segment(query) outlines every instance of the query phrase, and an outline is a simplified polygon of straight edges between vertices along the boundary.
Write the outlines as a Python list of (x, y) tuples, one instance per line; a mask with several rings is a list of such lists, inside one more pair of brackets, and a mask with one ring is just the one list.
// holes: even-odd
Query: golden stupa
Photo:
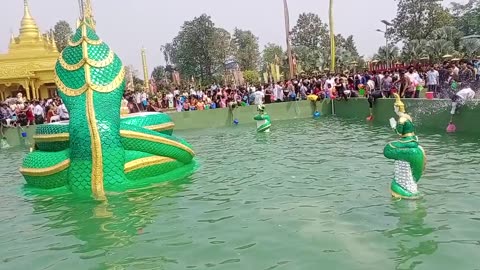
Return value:
[(51, 96), (55, 93), (56, 89), (54, 82), (54, 67), (59, 54), (52, 34), (42, 34), (39, 29), (35, 21), (31, 15), (29, 6), (27, 0), (24, 0), (24, 14), (21, 23), (19, 36), (15, 37), (12, 32), (8, 52), (5, 54), (0, 54), (0, 98), (3, 100), (9, 96), (16, 97), (18, 93), (22, 93), (28, 99), (36, 99), (47, 98)]

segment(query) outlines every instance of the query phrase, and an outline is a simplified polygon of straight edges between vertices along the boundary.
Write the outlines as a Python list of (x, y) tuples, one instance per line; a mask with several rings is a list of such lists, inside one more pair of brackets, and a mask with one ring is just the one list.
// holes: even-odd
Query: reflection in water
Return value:
[(396, 255), (395, 261), (397, 262), (396, 269), (414, 269), (417, 265), (421, 263), (421, 259), (412, 261), (410, 260), (422, 255), (432, 255), (438, 248), (438, 243), (433, 240), (420, 241), (418, 244), (415, 240), (431, 234), (437, 230), (431, 227), (426, 226), (424, 221), (427, 215), (427, 212), (422, 201), (397, 200), (392, 203), (393, 213), (386, 213), (386, 216), (390, 216), (398, 218), (397, 228), (385, 232), (385, 237), (397, 239), (397, 247), (394, 251)]
[(34, 214), (40, 214), (47, 217), (49, 221), (45, 226), (51, 229), (61, 229), (68, 228), (68, 231), (60, 236), (72, 235), (85, 242), (76, 252), (83, 254), (93, 251), (105, 250), (115, 247), (125, 247), (132, 243), (134, 236), (142, 233), (144, 228), (149, 225), (162, 210), (158, 205), (154, 205), (155, 201), (175, 194), (183, 190), (183, 186), (188, 180), (180, 182), (170, 182), (138, 190), (134, 190), (119, 194), (108, 196), (108, 201), (102, 202), (82, 199), (72, 194), (53, 197), (38, 197), (31, 200), (34, 210)]
[(202, 166), (185, 180), (110, 196), (108, 202), (103, 204), (64, 194), (26, 194), (18, 188), (25, 182), (18, 171), (24, 152), (15, 149), (0, 151), (0, 170), (2, 174), (0, 193), (0, 269), (53, 269), (163, 269), (176, 270), (213, 268), (217, 270), (272, 269), (334, 269), (384, 270), (389, 269), (479, 269), (478, 261), (472, 260), (478, 253), (478, 228), (480, 213), (476, 205), (480, 196), (480, 182), (478, 178), (478, 165), (480, 161), (479, 140), (459, 133), (450, 135), (422, 132), (420, 137), (429, 157), (426, 174), (422, 184), (425, 200), (392, 202), (388, 190), (394, 164), (381, 155), (385, 143), (397, 138), (386, 123), (367, 125), (364, 120), (347, 121), (334, 117), (322, 117), (316, 120), (275, 121), (271, 134), (257, 134), (254, 124), (226, 128), (184, 131), (182, 137), (192, 142)]

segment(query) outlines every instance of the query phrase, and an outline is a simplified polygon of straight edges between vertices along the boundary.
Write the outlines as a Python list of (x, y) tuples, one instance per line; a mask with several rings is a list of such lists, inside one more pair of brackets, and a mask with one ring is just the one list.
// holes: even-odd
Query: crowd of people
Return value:
[(457, 90), (461, 88), (478, 88), (480, 63), (463, 61), (459, 63), (452, 63), (446, 62), (440, 65), (422, 66), (411, 66), (404, 69), (397, 68), (379, 71), (367, 71), (350, 74), (346, 72), (342, 74), (324, 74), (317, 76), (300, 76), (295, 79), (262, 85), (233, 87), (229, 86), (221, 87), (215, 84), (203, 89), (197, 90), (191, 86), (189, 90), (181, 91), (177, 88), (166, 94), (148, 95), (144, 92), (134, 92), (125, 95), (130, 113), (135, 113), (141, 111), (162, 111), (166, 110), (187, 111), (204, 110), (229, 107), (255, 105), (289, 101), (306, 100), (309, 95), (315, 95), (319, 99), (330, 98), (347, 100), (356, 97), (367, 97), (371, 101), (381, 98), (387, 98), (392, 97), (393, 93), (397, 93), (403, 98), (419, 98), (421, 92), (431, 92), (435, 98), (453, 98)]
[[(403, 98), (419, 98), (421, 92), (431, 92), (435, 98), (450, 98), (454, 99), (458, 90), (467, 88), (478, 89), (480, 82), (480, 62), (471, 62), (463, 61), (457, 64), (446, 62), (440, 65), (422, 66), (413, 66), (403, 69), (398, 68), (379, 71), (367, 71), (355, 73), (332, 74), (328, 73), (315, 76), (299, 76), (295, 79), (260, 85), (235, 87), (227, 86), (222, 87), (217, 84), (199, 90), (191, 86), (189, 90), (180, 91), (177, 87), (166, 93), (151, 94), (143, 91), (129, 92), (124, 95), (124, 103), (128, 108), (129, 113), (143, 112), (186, 111), (206, 110), (231, 107), (255, 105), (289, 101), (306, 100), (308, 96), (315, 96), (318, 100), (329, 98), (344, 100), (357, 97), (367, 97), (371, 108), (376, 99), (392, 97), (392, 93), (397, 93)], [(0, 104), (0, 120), (4, 126), (27, 126), (35, 124), (51, 123), (69, 119), (68, 110), (59, 97), (41, 100), (27, 101), (20, 92), (15, 98), (9, 98)]]
[(9, 97), (5, 101), (0, 103), (0, 120), (2, 125), (7, 127), (26, 126), (69, 120), (69, 114), (67, 108), (60, 98), (56, 97), (42, 100), (27, 101), (23, 96), (22, 93), (18, 93), (16, 98)]

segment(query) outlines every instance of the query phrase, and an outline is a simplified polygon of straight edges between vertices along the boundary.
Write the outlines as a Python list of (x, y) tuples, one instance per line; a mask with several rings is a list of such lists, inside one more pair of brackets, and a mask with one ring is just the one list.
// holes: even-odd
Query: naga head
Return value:
[(398, 94), (394, 93), (394, 96), (396, 100), (394, 104), (394, 109), (396, 114), (403, 113), (405, 113), (405, 106), (403, 102), (401, 100), (400, 96)]
[(257, 106), (257, 109), (259, 113), (264, 113), (265, 109), (265, 105), (261, 104)]

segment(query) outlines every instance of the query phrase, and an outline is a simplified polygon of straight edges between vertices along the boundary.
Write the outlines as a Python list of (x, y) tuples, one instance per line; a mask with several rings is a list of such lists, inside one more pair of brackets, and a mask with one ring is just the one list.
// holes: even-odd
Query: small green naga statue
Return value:
[(98, 199), (105, 199), (107, 191), (121, 191), (150, 183), (159, 181), (159, 177), (164, 176), (167, 180), (185, 174), (181, 169), (192, 163), (194, 153), (190, 145), (183, 140), (172, 135), (174, 125), (167, 114), (159, 113), (145, 113), (125, 115), (125, 108), (121, 108), (125, 88), (125, 69), (120, 59), (95, 33), (95, 23), (90, 12), (85, 12), (76, 32), (69, 41), (68, 45), (62, 52), (55, 66), (55, 80), (60, 96), (65, 103), (70, 113), (70, 121), (38, 126), (34, 137), (36, 144), (35, 150), (27, 155), (20, 170), (29, 186), (41, 189), (54, 189), (66, 187), (73, 192), (89, 194)]
[(257, 123), (257, 132), (260, 133), (266, 133), (270, 132), (271, 122), (270, 116), (265, 112), (265, 107), (262, 103), (261, 105), (258, 105), (257, 108), (258, 113), (254, 118), (254, 119)]
[(426, 157), (424, 149), (418, 144), (418, 138), (415, 134), (415, 128), (411, 117), (405, 111), (405, 106), (401, 100), (399, 95), (395, 94), (396, 101), (394, 105), (394, 109), (399, 118), (398, 122), (393, 118), (390, 119), (391, 126), (396, 132), (400, 136), (399, 140), (388, 143), (384, 149), (384, 157), (395, 160), (395, 165), (394, 178), (391, 185), (391, 195), (397, 198), (415, 199), (420, 197), (417, 184), (423, 174), (426, 163)]

